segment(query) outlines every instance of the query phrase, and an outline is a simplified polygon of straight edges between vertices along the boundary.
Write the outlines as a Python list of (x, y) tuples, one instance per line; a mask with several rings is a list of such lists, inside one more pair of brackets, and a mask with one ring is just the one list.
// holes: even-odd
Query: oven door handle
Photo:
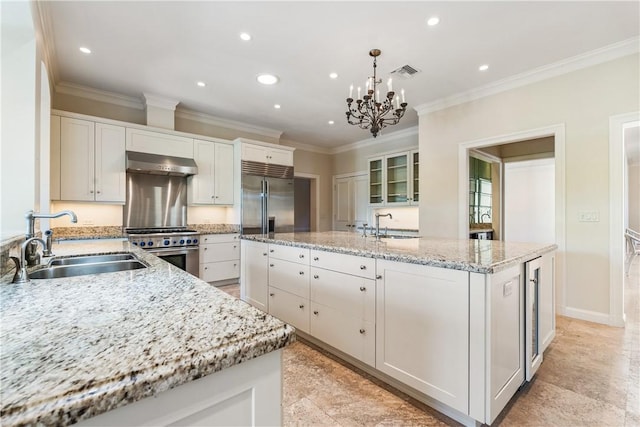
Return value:
[(187, 252), (200, 250), (198, 246), (189, 246), (191, 247), (169, 248), (148, 249), (144, 249), (145, 252), (153, 254), (157, 256), (168, 255), (177, 255), (186, 254)]

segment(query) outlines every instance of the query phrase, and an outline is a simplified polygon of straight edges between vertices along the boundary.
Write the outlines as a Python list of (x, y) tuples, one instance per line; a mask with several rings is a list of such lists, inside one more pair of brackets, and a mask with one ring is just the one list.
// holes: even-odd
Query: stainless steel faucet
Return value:
[(380, 225), (379, 221), (380, 217), (387, 217), (387, 216), (391, 219), (392, 219), (392, 215), (391, 213), (383, 214), (376, 213), (375, 215), (376, 221), (376, 239), (379, 240), (380, 238), (380, 229), (379, 231)]
[(28, 272), (26, 266), (26, 258), (27, 248), (34, 246), (37, 248), (37, 243), (40, 243), (43, 247), (43, 249), (46, 249), (46, 245), (45, 241), (36, 237), (32, 237), (25, 240), (25, 242), (21, 246), (21, 258), (11, 257), (15, 264), (16, 272), (13, 278), (12, 283), (24, 283), (29, 282)]
[[(27, 222), (27, 226), (26, 239), (29, 240), (35, 236), (35, 219), (40, 218), (58, 218), (62, 216), (67, 215), (71, 217), (71, 223), (77, 223), (77, 217), (75, 213), (69, 210), (61, 211), (53, 214), (41, 213), (37, 213), (30, 209), (25, 215)], [(31, 243), (26, 250), (26, 257), (23, 257), (22, 263), (24, 264), (26, 258), (27, 265), (31, 266), (38, 265), (40, 257), (37, 252), (37, 243)], [(44, 244), (45, 254), (51, 254), (51, 247)]]

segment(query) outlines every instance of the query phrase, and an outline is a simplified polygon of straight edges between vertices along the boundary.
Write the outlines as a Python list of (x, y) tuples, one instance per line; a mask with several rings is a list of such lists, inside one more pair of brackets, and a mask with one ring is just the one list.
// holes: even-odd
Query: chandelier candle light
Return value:
[[(377, 85), (382, 83), (382, 79), (378, 80), (376, 74), (376, 62), (377, 58), (382, 52), (378, 49), (373, 49), (368, 53), (373, 58), (373, 76), (367, 79), (365, 85), (365, 94), (361, 99), (361, 87), (357, 87), (357, 97), (356, 104), (352, 106), (353, 102), (353, 84), (349, 89), (349, 96), (346, 100), (348, 108), (346, 114), (348, 123), (352, 125), (357, 125), (363, 129), (369, 129), (375, 139), (381, 129), (389, 125), (394, 125), (398, 123), (405, 113), (407, 104), (405, 101), (404, 89), (400, 90), (402, 99), (400, 102), (400, 96), (396, 95), (392, 88), (392, 80), (390, 77), (387, 82), (388, 91), (384, 99), (380, 99), (380, 92)], [(395, 109), (394, 106), (394, 95), (395, 97)]]

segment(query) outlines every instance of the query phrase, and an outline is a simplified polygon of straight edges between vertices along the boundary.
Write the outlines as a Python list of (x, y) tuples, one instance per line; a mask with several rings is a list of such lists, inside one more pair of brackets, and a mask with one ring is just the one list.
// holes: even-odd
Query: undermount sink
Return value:
[(57, 258), (50, 261), (48, 267), (29, 273), (29, 279), (48, 279), (72, 277), (76, 276), (115, 272), (133, 270), (147, 268), (136, 256), (130, 253), (118, 254), (92, 255), (73, 257)]

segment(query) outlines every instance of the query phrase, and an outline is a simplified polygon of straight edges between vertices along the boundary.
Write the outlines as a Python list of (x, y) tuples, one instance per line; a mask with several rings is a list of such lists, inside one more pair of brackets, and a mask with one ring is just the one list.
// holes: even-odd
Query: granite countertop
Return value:
[[(83, 226), (79, 227), (53, 227), (53, 241), (76, 240), (105, 239), (106, 238), (126, 238), (127, 236), (122, 226)], [(202, 234), (215, 234), (240, 233), (240, 226), (236, 224), (188, 224), (187, 228), (192, 229)]]
[(315, 249), (367, 257), (482, 273), (494, 273), (505, 269), (513, 265), (521, 263), (557, 249), (556, 244), (519, 243), (488, 240), (447, 239), (423, 237), (410, 239), (382, 239), (378, 241), (373, 236), (363, 237), (358, 233), (335, 231), (325, 232), (289, 233), (277, 233), (273, 236), (255, 235), (243, 235), (242, 239)]
[(2, 384), (0, 391), (0, 424), (4, 426), (29, 424), (50, 425), (66, 425), (88, 418), (281, 348), (296, 340), (292, 327), (215, 288), (160, 259), (124, 241), (91, 241), (52, 245), (56, 256), (97, 253), (132, 252), (148, 265), (147, 269), (46, 280), (34, 280), (26, 284), (10, 284), (11, 275), (4, 275), (0, 284), (0, 333)]

